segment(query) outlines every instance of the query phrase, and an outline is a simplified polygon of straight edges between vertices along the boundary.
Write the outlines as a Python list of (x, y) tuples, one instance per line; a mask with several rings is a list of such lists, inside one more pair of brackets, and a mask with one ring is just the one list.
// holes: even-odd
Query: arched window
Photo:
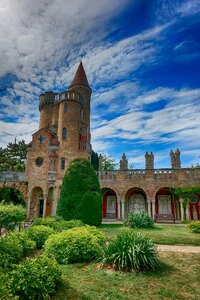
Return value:
[(61, 170), (64, 170), (65, 168), (65, 158), (61, 158), (61, 165), (60, 166)]
[(68, 129), (64, 128), (62, 130), (62, 139), (65, 140), (67, 136), (67, 130)]

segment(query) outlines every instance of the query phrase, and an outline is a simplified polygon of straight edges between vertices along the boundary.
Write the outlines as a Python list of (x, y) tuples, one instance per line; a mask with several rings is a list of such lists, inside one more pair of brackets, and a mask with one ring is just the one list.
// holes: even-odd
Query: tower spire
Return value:
[(83, 66), (82, 61), (81, 61), (76, 72), (73, 80), (70, 86), (71, 87), (75, 85), (82, 85), (88, 87), (89, 87), (89, 86), (86, 74)]

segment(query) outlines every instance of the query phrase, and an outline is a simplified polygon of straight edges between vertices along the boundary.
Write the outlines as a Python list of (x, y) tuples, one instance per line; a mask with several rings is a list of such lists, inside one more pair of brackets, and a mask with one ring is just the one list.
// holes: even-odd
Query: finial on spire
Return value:
[(82, 61), (81, 61), (76, 72), (73, 80), (70, 86), (71, 87), (75, 85), (82, 85), (88, 87), (89, 87), (89, 86), (86, 74), (83, 66)]

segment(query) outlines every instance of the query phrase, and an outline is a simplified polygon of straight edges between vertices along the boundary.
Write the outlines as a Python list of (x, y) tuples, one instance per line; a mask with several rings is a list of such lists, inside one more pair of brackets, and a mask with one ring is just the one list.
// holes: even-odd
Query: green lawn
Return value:
[[(155, 243), (160, 244), (172, 245), (177, 244), (184, 244), (200, 246), (200, 234), (195, 233), (191, 233), (186, 225), (169, 225), (155, 224), (155, 227), (151, 229), (129, 229), (136, 232), (140, 232), (152, 239)], [(117, 234), (118, 233), (125, 228), (127, 228), (122, 225), (118, 224), (113, 224), (109, 225), (101, 225), (100, 229), (106, 234), (109, 239), (113, 239)]]
[(156, 272), (148, 272), (137, 275), (133, 273), (123, 273), (109, 269), (102, 269), (99, 264), (85, 264), (65, 265), (61, 266), (63, 277), (63, 284), (51, 299), (58, 300), (73, 299), (77, 300), (81, 299), (86, 300), (106, 299), (110, 300), (121, 299), (171, 299), (189, 299), (198, 300), (200, 293), (200, 254), (187, 254), (171, 252), (172, 253), (161, 253), (160, 256), (161, 260), (165, 263), (164, 269)]

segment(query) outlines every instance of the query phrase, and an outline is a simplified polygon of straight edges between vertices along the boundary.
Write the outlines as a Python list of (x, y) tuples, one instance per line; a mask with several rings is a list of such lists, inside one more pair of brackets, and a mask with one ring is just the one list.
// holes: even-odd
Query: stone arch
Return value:
[(103, 197), (102, 214), (103, 218), (111, 219), (115, 219), (118, 218), (118, 210), (117, 195), (115, 191), (113, 189), (109, 188), (103, 188), (102, 191)]
[(194, 194), (190, 196), (189, 206), (190, 214), (190, 219), (193, 220), (199, 220), (200, 218), (200, 195)]
[(38, 186), (35, 186), (31, 191), (31, 199), (30, 208), (29, 217), (30, 219), (34, 219), (39, 217), (43, 217), (44, 211), (44, 193), (42, 188)]
[(5, 203), (12, 203), (16, 205), (20, 205), (25, 206), (26, 204), (24, 196), (22, 192), (18, 189), (14, 187), (13, 187), (3, 186), (5, 187), (0, 187), (0, 202), (3, 201), (5, 201)]
[(174, 199), (173, 195), (169, 188), (170, 187), (162, 187), (156, 192), (155, 199), (155, 220), (159, 222), (160, 221), (171, 222), (175, 222), (176, 217), (178, 220), (180, 217), (180, 205), (179, 200), (178, 198)]
[(0, 183), (0, 190), (5, 188), (9, 188), (19, 191), (23, 196), (26, 204), (27, 200), (27, 182), (5, 182), (7, 183), (3, 182), (5, 183)]
[(140, 188), (136, 187), (132, 187), (126, 192), (125, 197), (125, 214), (127, 214), (133, 211), (137, 213), (142, 212), (140, 211), (145, 211), (147, 212), (148, 205), (147, 204), (147, 196), (144, 190)]

